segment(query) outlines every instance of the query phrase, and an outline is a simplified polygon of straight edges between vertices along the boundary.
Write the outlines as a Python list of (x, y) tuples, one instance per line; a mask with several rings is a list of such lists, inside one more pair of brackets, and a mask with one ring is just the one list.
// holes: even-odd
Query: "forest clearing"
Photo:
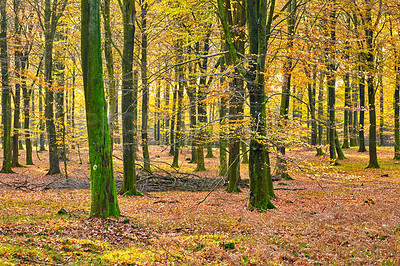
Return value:
[[(276, 199), (271, 200), (278, 209), (260, 213), (248, 211), (248, 188), (243, 188), (241, 193), (226, 193), (223, 188), (201, 192), (179, 191), (146, 192), (142, 197), (118, 196), (121, 213), (121, 218), (96, 219), (89, 218), (90, 200), (90, 189), (43, 188), (55, 179), (65, 179), (65, 176), (45, 176), (46, 166), (35, 160), (35, 165), (17, 169), (15, 174), (1, 174), (0, 219), (0, 264), (5, 265), (211, 265), (396, 265), (400, 262), (400, 211), (398, 207), (400, 176), (398, 163), (392, 160), (392, 148), (378, 148), (381, 169), (364, 169), (369, 156), (352, 149), (346, 151), (347, 158), (338, 166), (329, 166), (329, 158), (315, 157), (315, 149), (289, 150), (289, 157), (298, 158), (289, 168), (294, 180), (274, 181)], [(78, 157), (68, 160), (69, 178), (86, 181), (89, 175), (87, 159), (80, 165)], [(173, 158), (160, 148), (151, 146), (151, 154), (158, 154), (161, 158), (152, 158), (157, 166), (166, 168), (165, 164), (156, 162), (170, 162)], [(217, 177), (218, 158), (206, 159), (210, 170), (203, 172), (194, 172), (208, 178)], [(193, 172), (194, 164), (185, 163), (181, 168), (182, 172)], [(116, 161), (116, 181), (122, 179), (118, 172), (122, 165)], [(242, 178), (248, 178), (246, 164), (242, 164)], [(76, 185), (77, 181), (70, 183)]]

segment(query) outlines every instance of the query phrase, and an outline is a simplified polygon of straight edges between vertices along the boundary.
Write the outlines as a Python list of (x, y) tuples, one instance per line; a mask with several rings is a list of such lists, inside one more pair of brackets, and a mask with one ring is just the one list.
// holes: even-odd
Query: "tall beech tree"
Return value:
[(150, 165), (149, 147), (148, 126), (148, 117), (149, 95), (149, 87), (147, 75), (148, 67), (147, 55), (148, 43), (147, 15), (149, 6), (147, 0), (141, 0), (140, 3), (141, 11), (140, 15), (141, 19), (141, 64), (142, 96), (142, 123), (141, 132), (143, 153), (144, 167), (148, 172), (151, 172)]
[(12, 116), (11, 107), (11, 93), (9, 81), (9, 64), (7, 38), (7, 19), (6, 6), (7, 0), (0, 1), (0, 13), (1, 17), (0, 26), (0, 55), (1, 65), (2, 87), (2, 112), (3, 134), (2, 142), (3, 144), (3, 163), (1, 171), (3, 173), (12, 173), (11, 164), (12, 164), (11, 141), (11, 114)]
[[(293, 47), (293, 40), (295, 31), (296, 15), (296, 0), (289, 0), (287, 7), (287, 12), (288, 16), (287, 21), (287, 26), (288, 30), (287, 35), (287, 53), (286, 58), (283, 65), (283, 80), (281, 89), (282, 91), (280, 107), (280, 114), (282, 121), (284, 127), (288, 119), (290, 98), (291, 79), (292, 75), (293, 65), (292, 59)], [(287, 168), (287, 163), (285, 159), (286, 149), (284, 144), (278, 146), (278, 150), (280, 154), (277, 159), (277, 171), (276, 175), (280, 178), (287, 179), (291, 179), (288, 173)], [(312, 102), (310, 100), (310, 106), (312, 106)]]
[[(108, 81), (107, 84), (109, 100), (109, 107), (108, 111), (110, 134), (111, 134), (112, 144), (113, 144), (115, 140), (114, 136), (115, 128), (116, 113), (117, 103), (117, 96), (114, 66), (114, 59), (112, 47), (112, 34), (111, 27), (110, 4), (111, 0), (103, 0), (101, 7), (103, 17), (103, 21), (105, 33), (104, 44), (104, 52), (106, 64)], [(122, 13), (124, 12), (122, 9)]]
[(363, 27), (365, 32), (366, 46), (366, 69), (368, 93), (369, 118), (370, 122), (369, 133), (369, 163), (367, 168), (379, 168), (377, 157), (377, 151), (376, 112), (375, 99), (376, 91), (374, 83), (375, 66), (374, 51), (376, 50), (373, 43), (375, 34), (374, 35), (374, 30), (377, 26), (379, 22), (380, 15), (378, 14), (375, 22), (372, 21), (372, 16), (371, 11), (372, 2), (369, 0), (365, 0), (365, 12), (363, 22), (364, 22)]
[(107, 104), (104, 89), (102, 64), (101, 49), (100, 16), (99, 5), (100, 7), (100, 0), (81, 0), (81, 46), (82, 68), (86, 110), (86, 116), (89, 145), (90, 171), (91, 179), (91, 207), (90, 214), (92, 217), (105, 218), (112, 216), (119, 216), (120, 214), (117, 197), (114, 176), (112, 154), (112, 148), (107, 116)]
[[(240, 124), (241, 124), (243, 116), (244, 88), (244, 83), (239, 71), (234, 69), (233, 74), (233, 78), (229, 83), (229, 91), (230, 95), (228, 112), (229, 110), (229, 117), (228, 121), (229, 125), (229, 138), (228, 142), (229, 148), (228, 168), (227, 179), (228, 181), (227, 192), (239, 192), (240, 178), (240, 158), (241, 128)], [(242, 0), (237, 2), (225, 1), (225, 12), (227, 15), (227, 19), (231, 29), (231, 34), (233, 41), (233, 45), (237, 52), (244, 54), (245, 52), (245, 45), (246, 7), (245, 1)], [(232, 59), (226, 55), (226, 61), (232, 64)]]
[(13, 101), (14, 99), (14, 112), (13, 127), (14, 129), (12, 139), (12, 167), (19, 167), (23, 166), (19, 163), (19, 137), (20, 119), (20, 115), (21, 107), (20, 109), (21, 99), (21, 73), (22, 71), (21, 64), (23, 56), (23, 49), (21, 37), (21, 22), (20, 24), (21, 0), (13, 0), (14, 16), (14, 23), (15, 39), (15, 43), (16, 49), (14, 49), (15, 81), (16, 79)]
[(274, 195), (270, 167), (269, 152), (266, 146), (266, 131), (265, 86), (264, 82), (265, 62), (268, 42), (270, 37), (271, 29), (275, 8), (275, 1), (259, 0), (246, 0), (247, 27), (249, 42), (249, 51), (251, 58), (248, 69), (244, 68), (240, 63), (239, 55), (234, 45), (228, 22), (227, 13), (225, 8), (226, 4), (223, 0), (218, 0), (218, 11), (225, 37), (225, 41), (229, 51), (232, 65), (237, 66), (241, 74), (246, 80), (250, 98), (250, 114), (252, 121), (251, 127), (253, 136), (250, 141), (249, 170), (250, 183), (249, 198), (250, 208), (260, 210), (275, 208), (269, 198)]
[[(63, 0), (59, 1), (55, 0), (45, 0), (44, 21), (43, 30), (44, 28), (45, 42), (45, 63), (44, 74), (46, 87), (45, 104), (45, 109), (46, 127), (49, 145), (49, 170), (47, 174), (51, 175), (60, 173), (58, 149), (57, 147), (56, 130), (54, 118), (54, 99), (53, 76), (53, 51), (54, 41), (58, 23), (67, 5), (67, 0)], [(40, 11), (38, 11), (38, 15), (41, 16)]]
[(336, 164), (337, 157), (336, 153), (335, 134), (336, 130), (335, 119), (335, 100), (336, 80), (335, 76), (336, 68), (336, 31), (336, 1), (331, 1), (327, 7), (328, 17), (326, 22), (327, 24), (327, 31), (329, 38), (326, 44), (326, 62), (327, 72), (326, 79), (327, 77), (328, 99), (328, 103), (329, 125), (328, 123), (329, 149), (330, 159), (332, 164)]
[(134, 44), (135, 26), (136, 12), (134, 0), (123, 0), (123, 22), (124, 42), (123, 46), (122, 69), (122, 123), (123, 145), (123, 183), (119, 193), (126, 195), (139, 195), (136, 189), (136, 175), (135, 166), (134, 143), (134, 127), (135, 125), (133, 120), (134, 112), (133, 107), (135, 99), (133, 97), (134, 88), (133, 75), (133, 60)]

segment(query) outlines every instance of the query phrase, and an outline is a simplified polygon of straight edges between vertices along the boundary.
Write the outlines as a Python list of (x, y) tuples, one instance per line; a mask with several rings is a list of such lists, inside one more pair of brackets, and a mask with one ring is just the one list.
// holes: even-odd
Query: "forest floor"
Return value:
[[(288, 156), (294, 160), (290, 165), (290, 174), (295, 180), (274, 182), (276, 198), (272, 200), (277, 209), (261, 213), (248, 211), (248, 189), (244, 188), (241, 194), (229, 194), (217, 186), (211, 186), (203, 191), (174, 191), (148, 192), (142, 197), (118, 197), (122, 216), (117, 219), (89, 219), (90, 198), (87, 154), (82, 154), (82, 165), (77, 154), (71, 155), (67, 162), (68, 182), (64, 175), (46, 176), (47, 152), (40, 153), (39, 158), (35, 155), (35, 165), (15, 169), (15, 174), (0, 174), (0, 265), (239, 265), (400, 265), (400, 164), (392, 160), (393, 148), (378, 148), (381, 169), (364, 169), (368, 162), (368, 153), (357, 153), (355, 148), (345, 150), (347, 159), (340, 161), (340, 166), (329, 166), (328, 157), (315, 157), (315, 151), (308, 149), (294, 149), (288, 151)], [(207, 172), (194, 172), (195, 165), (190, 164), (183, 157), (190, 157), (186, 149), (181, 155), (182, 164), (178, 172), (196, 174), (185, 178), (213, 178), (213, 182), (222, 178), (217, 177), (219, 158), (206, 159)], [(151, 147), (152, 161), (156, 164), (152, 169), (162, 175), (168, 170), (174, 176), (181, 175), (167, 166), (172, 160), (166, 148)], [(121, 153), (118, 149), (115, 153), (115, 169), (117, 181), (121, 176)], [(242, 178), (248, 178), (247, 165), (242, 164)], [(24, 150), (19, 159), (24, 162)]]

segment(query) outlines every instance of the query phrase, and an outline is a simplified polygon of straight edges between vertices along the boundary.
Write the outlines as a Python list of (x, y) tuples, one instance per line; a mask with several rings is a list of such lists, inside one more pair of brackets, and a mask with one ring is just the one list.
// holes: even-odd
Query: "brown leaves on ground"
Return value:
[[(20, 169), (14, 175), (1, 175), (3, 184), (0, 193), (0, 265), (63, 265), (68, 264), (81, 265), (269, 265), (397, 265), (400, 261), (399, 249), (400, 231), (399, 189), (400, 175), (398, 164), (391, 159), (392, 151), (386, 148), (379, 151), (381, 169), (365, 169), (368, 154), (346, 149), (346, 159), (340, 162), (340, 166), (329, 167), (328, 158), (315, 157), (315, 150), (294, 150), (287, 152), (291, 158), (302, 158), (291, 163), (291, 174), (296, 180), (275, 182), (277, 198), (272, 201), (278, 209), (262, 213), (247, 211), (247, 201), (248, 189), (239, 194), (228, 194), (221, 189), (215, 190), (207, 198), (208, 192), (181, 192), (177, 191), (153, 192), (143, 197), (118, 197), (123, 217), (103, 220), (88, 218), (90, 203), (90, 190), (52, 189), (43, 190), (55, 177), (44, 177), (45, 169), (39, 165)], [(69, 162), (71, 173), (70, 177), (80, 181), (86, 178), (85, 165)], [(201, 176), (216, 177), (217, 158), (207, 160), (208, 171), (196, 174)], [(152, 154), (159, 152), (160, 158), (152, 158), (166, 163), (172, 159), (159, 150), (153, 150)], [(184, 161), (181, 171), (190, 171), (196, 167)], [(26, 181), (25, 188), (11, 185), (17, 182)], [(65, 210), (66, 214), (56, 214), (61, 209)], [(116, 172), (121, 170), (117, 161)], [(157, 166), (168, 169), (160, 162)]]

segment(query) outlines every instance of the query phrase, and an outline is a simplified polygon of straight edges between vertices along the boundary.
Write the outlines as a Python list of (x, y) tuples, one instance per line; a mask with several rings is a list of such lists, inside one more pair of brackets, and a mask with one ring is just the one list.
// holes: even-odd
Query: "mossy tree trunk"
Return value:
[(15, 43), (14, 57), (15, 81), (15, 88), (13, 100), (14, 100), (14, 106), (13, 129), (12, 143), (13, 147), (12, 152), (12, 167), (21, 167), (21, 164), (19, 162), (19, 139), (20, 117), (20, 109), (21, 87), (21, 63), (23, 55), (22, 50), (23, 48), (21, 44), (21, 26), (19, 18), (20, 17), (21, 1), (19, 0), (13, 0), (15, 16), (14, 19)]
[(109, 108), (108, 109), (109, 125), (112, 142), (112, 146), (113, 145), (115, 137), (114, 138), (115, 126), (116, 107), (117, 99), (117, 95), (115, 78), (114, 67), (114, 60), (112, 48), (112, 32), (111, 28), (110, 5), (111, 0), (103, 0), (101, 6), (103, 18), (104, 34), (105, 34), (104, 43), (104, 55), (106, 63), (107, 73), (107, 83), (108, 95), (109, 99), (108, 104)]
[(124, 8), (123, 13), (123, 32), (124, 36), (122, 64), (122, 117), (123, 161), (123, 183), (119, 193), (125, 195), (139, 195), (136, 188), (136, 179), (134, 145), (134, 126), (136, 125), (133, 120), (134, 114), (133, 107), (135, 99), (133, 97), (134, 84), (133, 79), (133, 56), (134, 46), (135, 24), (136, 17), (135, 0), (124, 0), (123, 3)]
[(89, 144), (90, 171), (91, 181), (91, 205), (90, 216), (100, 218), (106, 218), (110, 216), (119, 216), (120, 212), (118, 204), (113, 168), (112, 151), (110, 132), (108, 127), (107, 110), (107, 103), (105, 97), (103, 78), (101, 51), (100, 14), (99, 10), (100, 0), (82, 0), (81, 5), (81, 46), (82, 66), (86, 111), (86, 116)]
[(264, 77), (266, 52), (271, 29), (273, 15), (275, 8), (275, 1), (273, 0), (268, 5), (266, 0), (247, 0), (247, 14), (249, 42), (249, 53), (258, 57), (253, 57), (257, 64), (250, 64), (250, 71), (248, 75), (250, 81), (248, 84), (250, 99), (250, 114), (252, 121), (252, 131), (256, 134), (256, 138), (251, 139), (250, 144), (249, 176), (250, 178), (250, 190), (249, 201), (252, 208), (259, 210), (264, 210), (276, 207), (271, 203), (270, 198), (275, 196), (273, 191), (272, 180), (270, 169), (269, 154), (265, 140), (266, 133), (265, 125), (266, 121)]
[[(237, 70), (235, 71), (233, 80), (229, 84), (230, 97), (229, 106), (229, 139), (228, 143), (229, 147), (228, 172), (227, 178), (228, 182), (227, 192), (240, 192), (239, 186), (241, 182), (240, 171), (240, 146), (242, 134), (242, 125), (244, 94), (244, 83), (242, 78)], [(246, 4), (244, 0), (236, 2), (225, 1), (224, 11), (227, 15), (227, 20), (231, 29), (232, 38), (234, 38), (233, 45), (237, 52), (244, 54), (245, 52), (245, 31), (244, 31), (246, 23)], [(227, 62), (231, 64), (233, 60), (227, 57)]]
[(267, 0), (247, 0), (246, 3), (248, 27), (249, 45), (249, 51), (252, 56), (250, 65), (248, 71), (238, 63), (239, 59), (238, 54), (233, 42), (228, 22), (228, 16), (225, 9), (226, 3), (222, 0), (218, 0), (218, 11), (225, 37), (225, 41), (229, 51), (232, 65), (238, 65), (238, 70), (242, 76), (246, 79), (248, 87), (250, 99), (250, 113), (252, 120), (252, 124), (251, 128), (255, 136), (250, 141), (250, 153), (249, 168), (250, 186), (249, 197), (250, 209), (256, 209), (261, 211), (275, 207), (270, 200), (270, 197), (274, 195), (270, 170), (268, 149), (266, 147), (265, 138), (266, 134), (265, 129), (265, 97), (264, 82), (265, 60), (267, 49), (267, 45), (270, 35), (272, 20), (275, 8), (275, 1), (272, 0), (267, 7)]
[(13, 172), (11, 168), (12, 161), (11, 144), (11, 115), (12, 117), (11, 108), (11, 93), (9, 81), (9, 60), (8, 56), (7, 35), (7, 23), (6, 0), (0, 2), (1, 27), (0, 36), (0, 50), (2, 83), (2, 112), (3, 134), (2, 143), (3, 141), (3, 163), (1, 171), (3, 173), (11, 173)]

